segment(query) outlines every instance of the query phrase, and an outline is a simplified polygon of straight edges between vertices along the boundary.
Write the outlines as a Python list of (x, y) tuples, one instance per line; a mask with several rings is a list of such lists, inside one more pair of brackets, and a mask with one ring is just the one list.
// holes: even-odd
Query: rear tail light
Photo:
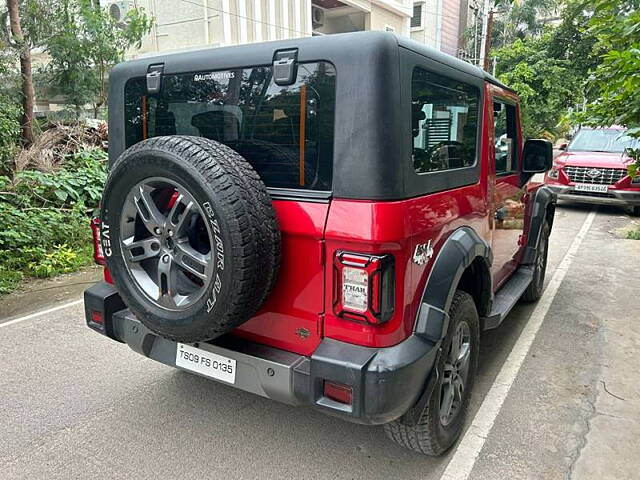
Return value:
[(334, 263), (334, 288), (333, 299), (334, 313), (338, 316), (349, 320), (362, 321), (372, 324), (381, 324), (389, 320), (393, 314), (395, 281), (394, 280), (394, 263), (393, 256), (389, 255), (378, 256), (338, 251), (335, 256)]
[(91, 309), (85, 304), (86, 309), (86, 313), (87, 325), (94, 330), (102, 334), (105, 334), (106, 330), (105, 320), (104, 313), (101, 311)]
[(102, 248), (100, 236), (100, 227), (101, 223), (99, 217), (93, 217), (91, 221), (91, 225), (93, 241), (94, 251), (94, 255), (93, 257), (95, 262), (100, 265), (105, 265), (105, 260)]
[(353, 394), (351, 386), (346, 385), (334, 382), (326, 381), (325, 379), (323, 389), (323, 395), (327, 398), (336, 402), (348, 405), (352, 405), (352, 400)]
[(95, 311), (91, 311), (90, 317), (90, 321), (94, 323), (99, 325), (103, 325), (104, 323), (104, 317), (102, 313), (103, 312)]

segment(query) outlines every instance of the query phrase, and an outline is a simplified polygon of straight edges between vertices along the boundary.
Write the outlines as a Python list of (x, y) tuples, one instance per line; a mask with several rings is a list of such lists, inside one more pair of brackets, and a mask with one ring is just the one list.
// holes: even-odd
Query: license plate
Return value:
[(236, 368), (236, 360), (232, 359), (185, 344), (178, 343), (176, 350), (176, 366), (180, 367), (186, 370), (192, 371), (211, 378), (232, 384), (235, 384)]
[(574, 185), (574, 190), (579, 191), (589, 192), (606, 193), (608, 192), (608, 185), (590, 184), (584, 184), (578, 183)]

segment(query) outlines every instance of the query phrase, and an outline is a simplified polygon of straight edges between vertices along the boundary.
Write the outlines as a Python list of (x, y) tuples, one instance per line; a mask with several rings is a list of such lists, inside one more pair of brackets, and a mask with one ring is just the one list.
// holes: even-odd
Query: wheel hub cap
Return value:
[(447, 353), (443, 369), (442, 380), (440, 395), (440, 421), (443, 426), (448, 426), (458, 415), (462, 408), (468, 376), (471, 357), (471, 338), (469, 325), (462, 320), (457, 326)]
[(162, 308), (170, 310), (183, 310), (199, 300), (207, 290), (214, 272), (215, 244), (210, 226), (194, 197), (179, 183), (165, 178), (155, 177), (139, 182), (129, 193), (125, 201), (120, 227), (122, 252), (126, 267), (137, 286), (153, 303)]

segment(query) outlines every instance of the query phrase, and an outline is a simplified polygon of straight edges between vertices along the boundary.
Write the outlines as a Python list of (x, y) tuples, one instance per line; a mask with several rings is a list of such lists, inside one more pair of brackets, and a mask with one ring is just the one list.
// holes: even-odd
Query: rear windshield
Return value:
[(163, 76), (161, 92), (157, 95), (146, 95), (146, 78), (136, 78), (129, 81), (125, 88), (126, 125), (125, 130), (127, 147), (147, 138), (168, 135), (188, 135), (205, 137), (225, 144), (237, 151), (251, 163), (268, 187), (328, 191), (331, 187), (334, 123), (335, 83), (335, 68), (327, 62), (299, 64), (296, 82), (289, 86), (277, 86), (272, 79), (272, 68), (267, 66), (221, 71), (168, 75)]

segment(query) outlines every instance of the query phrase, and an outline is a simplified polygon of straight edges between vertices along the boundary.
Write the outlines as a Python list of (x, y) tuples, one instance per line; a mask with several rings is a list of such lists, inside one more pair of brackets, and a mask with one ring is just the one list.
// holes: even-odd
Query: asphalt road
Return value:
[[(448, 464), (470, 464), (470, 479), (559, 478), (636, 478), (640, 456), (637, 439), (640, 434), (640, 386), (637, 357), (640, 340), (637, 299), (639, 242), (615, 239), (611, 231), (630, 222), (619, 210), (601, 207), (574, 256), (553, 300), (487, 437), (482, 439), (477, 459), (455, 449), (441, 458), (427, 458), (405, 450), (386, 440), (381, 428), (353, 425), (308, 409), (289, 407), (155, 363), (85, 328), (81, 304), (21, 321), (0, 320), (0, 479), (140, 478), (283, 479), (381, 479), (385, 478), (440, 479)], [(486, 393), (495, 389), (495, 379), (536, 307), (519, 304), (499, 329), (483, 334), (479, 372), (469, 421), (471, 425)], [(548, 281), (564, 258), (592, 208), (559, 207), (551, 240)]]

